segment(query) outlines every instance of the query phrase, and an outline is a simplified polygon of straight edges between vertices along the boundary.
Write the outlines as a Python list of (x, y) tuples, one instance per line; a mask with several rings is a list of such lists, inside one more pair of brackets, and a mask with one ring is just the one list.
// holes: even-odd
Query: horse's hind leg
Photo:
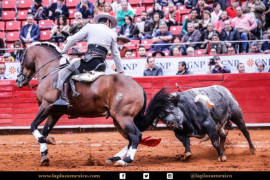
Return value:
[(231, 121), (235, 123), (241, 131), (246, 138), (249, 144), (249, 146), (251, 154), (255, 154), (256, 149), (255, 148), (251, 140), (250, 135), (245, 124), (242, 113), (238, 112), (240, 113), (234, 113), (231, 118)]
[(63, 114), (53, 114), (48, 116), (48, 119), (44, 127), (43, 126), (42, 134), (41, 132), (43, 139), (42, 137), (43, 141), (41, 143), (40, 141), (40, 146), (43, 147), (44, 151), (45, 152), (41, 153), (41, 160), (40, 162), (41, 166), (48, 166), (49, 164), (48, 151), (46, 143), (47, 144), (51, 144), (55, 145), (55, 139), (52, 137), (47, 136), (52, 129), (56, 123), (62, 115)]

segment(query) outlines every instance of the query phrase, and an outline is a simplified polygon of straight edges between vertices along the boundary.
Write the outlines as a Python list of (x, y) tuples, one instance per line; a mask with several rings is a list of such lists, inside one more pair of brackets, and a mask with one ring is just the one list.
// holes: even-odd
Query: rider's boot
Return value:
[(68, 83), (64, 83), (64, 86), (63, 91), (59, 97), (53, 104), (54, 107), (58, 107), (69, 108), (71, 107), (68, 97), (68, 87), (69, 89)]

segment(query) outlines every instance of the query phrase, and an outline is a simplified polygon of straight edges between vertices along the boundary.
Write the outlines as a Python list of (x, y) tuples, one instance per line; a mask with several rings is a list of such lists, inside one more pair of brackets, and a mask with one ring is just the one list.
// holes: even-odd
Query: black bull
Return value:
[[(208, 135), (213, 145), (217, 151), (219, 161), (226, 161), (226, 157), (224, 154), (224, 145), (227, 134), (225, 126), (230, 121), (236, 124), (248, 141), (250, 150), (252, 154), (255, 153), (255, 148), (252, 142), (244, 121), (242, 111), (239, 105), (229, 90), (222, 86), (216, 85), (208, 87), (191, 89), (186, 91), (169, 94), (165, 89), (160, 90), (153, 98), (149, 104), (146, 113), (146, 118), (154, 124), (155, 126), (159, 119), (169, 126), (173, 126), (176, 137), (182, 142), (185, 148), (185, 152), (182, 160), (186, 160), (191, 156), (190, 143), (190, 137), (202, 138)], [(209, 102), (213, 102), (213, 108), (208, 106)], [(209, 99), (199, 98), (206, 95)]]

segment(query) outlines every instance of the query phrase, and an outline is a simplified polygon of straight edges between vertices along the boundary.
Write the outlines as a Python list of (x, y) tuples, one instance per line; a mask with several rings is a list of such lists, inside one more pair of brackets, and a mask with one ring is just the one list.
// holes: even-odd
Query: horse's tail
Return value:
[(145, 113), (147, 98), (145, 91), (143, 89), (144, 97), (144, 103), (142, 108), (135, 118), (134, 117), (134, 122), (136, 126), (137, 126), (140, 131), (145, 131), (149, 126), (147, 122), (146, 121), (144, 113)]

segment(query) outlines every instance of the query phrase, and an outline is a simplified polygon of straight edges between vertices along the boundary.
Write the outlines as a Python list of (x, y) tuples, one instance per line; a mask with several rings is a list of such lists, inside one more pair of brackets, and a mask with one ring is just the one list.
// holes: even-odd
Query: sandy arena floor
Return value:
[(218, 162), (216, 152), (209, 141), (201, 143), (199, 139), (191, 138), (191, 149), (193, 154), (191, 158), (188, 162), (182, 162), (179, 157), (184, 151), (182, 144), (177, 140), (172, 131), (164, 130), (147, 131), (143, 133), (143, 137), (150, 136), (157, 138), (162, 138), (161, 143), (156, 147), (139, 146), (134, 162), (128, 167), (105, 166), (105, 160), (121, 150), (128, 142), (117, 132), (111, 132), (77, 133), (67, 132), (64, 134), (51, 134), (57, 141), (56, 146), (48, 145), (50, 161), (50, 167), (39, 167), (40, 159), (39, 145), (33, 136), (29, 134), (25, 135), (0, 135), (0, 171), (270, 171), (270, 130), (250, 130), (251, 138), (257, 149), (255, 156), (250, 154), (247, 141), (238, 129), (230, 130), (226, 143), (226, 148), (227, 162)]

